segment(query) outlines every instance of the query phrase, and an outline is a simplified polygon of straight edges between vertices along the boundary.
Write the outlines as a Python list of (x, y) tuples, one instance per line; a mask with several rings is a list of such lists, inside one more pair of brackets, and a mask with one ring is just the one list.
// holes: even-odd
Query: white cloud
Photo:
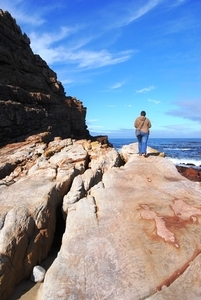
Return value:
[(156, 87), (152, 85), (153, 86), (150, 86), (143, 88), (139, 90), (136, 90), (136, 93), (146, 93), (151, 91), (155, 89), (156, 89)]
[(150, 102), (154, 102), (152, 103), (158, 104), (162, 102), (160, 101), (150, 99), (147, 100)]
[(71, 62), (77, 63), (80, 68), (97, 68), (121, 63), (130, 59), (132, 52), (133, 51), (127, 50), (129, 51), (124, 51), (117, 53), (111, 53), (106, 50), (94, 51), (90, 51), (82, 50), (75, 53), (67, 53), (69, 54), (64, 56), (67, 60), (69, 57)]
[(118, 83), (114, 84), (114, 85), (109, 88), (111, 89), (117, 89), (121, 87), (122, 87), (122, 83)]
[(74, 80), (70, 79), (64, 79), (63, 81), (62, 79), (62, 84), (70, 84), (76, 82)]
[(169, 5), (170, 8), (173, 8), (183, 4), (188, 0), (174, 0), (176, 1), (171, 1)]
[(76, 28), (72, 28), (63, 26), (55, 33), (50, 33), (36, 34), (35, 32), (31, 32), (29, 35), (31, 42), (31, 46), (33, 51), (36, 53), (40, 54), (41, 50), (42, 52), (45, 50), (51, 50), (50, 47), (50, 46), (56, 42), (60, 41), (64, 39), (70, 35), (76, 32)]
[[(109, 26), (112, 28), (117, 28), (121, 27), (126, 26), (139, 18), (146, 14), (161, 3), (164, 0), (150, 0), (146, 2), (146, 3), (142, 5), (138, 5), (138, 2), (135, 0), (136, 1), (131, 1), (129, 5), (124, 6), (123, 7), (121, 3), (121, 10), (118, 15), (118, 18), (116, 18), (119, 21), (113, 21), (113, 23)], [(115, 8), (115, 13), (117, 10), (115, 6)], [(111, 19), (115, 20), (115, 18), (113, 18)]]
[(92, 119), (88, 120), (89, 123), (91, 123), (99, 121), (99, 119)]
[(133, 12), (129, 19), (127, 20), (127, 24), (128, 24), (141, 17), (145, 14), (147, 13), (163, 1), (160, 0), (151, 0), (149, 1), (145, 4), (137, 9), (137, 10)]
[(46, 21), (45, 19), (40, 16), (40, 11), (37, 11), (35, 14), (32, 10), (31, 14), (30, 12), (26, 7), (26, 1), (22, 0), (18, 0), (12, 1), (8, 0), (4, 0), (1, 4), (1, 9), (9, 12), (17, 21), (17, 23), (29, 24), (30, 25), (39, 26), (45, 23)]
[[(31, 44), (32, 49), (34, 53), (39, 54), (48, 64), (52, 64), (60, 62), (63, 64), (68, 63), (77, 64), (78, 68), (98, 68), (102, 67), (121, 63), (130, 59), (134, 51), (132, 50), (121, 51), (117, 53), (111, 53), (105, 49), (97, 51), (79, 49), (89, 41), (90, 39), (80, 40), (75, 44), (70, 46), (65, 46), (65, 39), (76, 32), (78, 28), (61, 27), (57, 33), (45, 33), (40, 36), (33, 32), (30, 34)], [(62, 41), (64, 46), (57, 47), (53, 47), (53, 44), (58, 42)]]
[(88, 130), (91, 132), (97, 133), (98, 132), (100, 132), (98, 131), (104, 127), (101, 125), (95, 125), (93, 124), (99, 121), (99, 119), (90, 119), (86, 121), (87, 127), (88, 125)]

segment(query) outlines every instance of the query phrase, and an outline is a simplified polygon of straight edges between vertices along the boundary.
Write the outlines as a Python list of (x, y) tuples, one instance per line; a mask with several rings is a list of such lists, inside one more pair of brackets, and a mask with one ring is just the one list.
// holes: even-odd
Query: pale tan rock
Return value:
[(170, 286), (163, 285), (161, 290), (156, 292), (156, 293), (148, 298), (146, 299), (151, 300), (164, 300), (177, 299), (188, 300), (192, 299), (193, 300), (197, 300), (201, 299), (201, 287), (200, 282), (201, 260), (201, 255), (196, 253), (195, 252), (195, 257), (192, 257), (192, 260), (188, 262), (186, 266), (184, 264), (184, 269), (180, 270), (176, 273), (172, 275), (172, 280), (169, 282), (174, 281), (173, 282)]
[[(80, 200), (88, 191), (91, 187), (101, 180), (102, 176), (102, 170), (88, 168), (88, 162), (91, 160), (90, 155), (99, 148), (101, 150), (101, 145), (91, 152), (86, 151), (83, 144), (90, 143), (83, 140), (77, 141), (70, 139), (63, 140), (58, 137), (49, 144), (39, 143), (38, 137), (33, 137), (24, 142), (12, 144), (2, 148), (0, 154), (0, 171), (2, 169), (0, 185), (0, 296), (1, 300), (7, 300), (11, 294), (16, 284), (20, 283), (23, 279), (29, 277), (33, 266), (45, 259), (47, 255), (53, 240), (56, 224), (56, 213), (57, 207), (62, 205), (63, 201), (63, 197), (67, 194), (70, 199), (69, 203)], [(110, 167), (114, 164), (115, 160), (107, 163)], [(98, 151), (92, 160), (95, 161), (98, 156)], [(108, 149), (104, 149), (104, 155), (107, 156)], [(63, 216), (66, 217), (68, 207)]]
[(89, 151), (90, 159), (89, 167), (93, 170), (97, 170), (98, 169), (102, 170), (102, 172), (106, 172), (108, 170), (113, 167), (117, 167), (121, 165), (122, 164), (120, 156), (116, 149), (112, 148), (108, 148), (102, 147), (104, 148), (97, 148), (99, 147), (95, 148), (91, 151)]
[[(57, 207), (63, 204), (63, 213), (66, 220), (66, 227), (59, 254), (46, 274), (45, 279), (37, 296), (38, 300), (57, 299), (113, 299), (117, 300), (150, 299), (193, 299), (200, 294), (200, 288), (196, 280), (200, 271), (200, 261), (201, 209), (200, 205), (201, 189), (198, 184), (191, 182), (180, 175), (172, 162), (167, 159), (152, 155), (147, 158), (139, 157), (133, 145), (126, 147), (123, 156), (127, 162), (123, 167), (120, 156), (115, 149), (98, 146), (91, 146), (89, 141), (62, 140), (57, 137), (52, 143), (39, 145), (34, 139), (21, 145), (16, 144), (0, 151), (0, 161), (4, 167), (12, 156), (11, 167), (7, 169), (7, 176), (0, 181), (0, 299), (7, 300), (15, 285), (31, 273), (32, 268), (46, 257), (51, 245), (55, 231)], [(43, 154), (49, 150), (48, 156)]]
[[(138, 143), (130, 143), (132, 144), (124, 145), (120, 150), (120, 154), (123, 159), (123, 160), (127, 162), (131, 156), (139, 154), (138, 153)], [(147, 155), (150, 156), (158, 156), (165, 157), (165, 153), (157, 151), (157, 150), (152, 148), (148, 146), (147, 149)]]
[[(101, 144), (100, 144), (93, 142), (97, 146), (93, 147), (90, 147), (90, 151), (88, 151), (90, 159), (89, 168), (82, 175), (78, 175), (74, 180), (71, 188), (69, 192), (64, 196), (63, 201), (63, 210), (66, 214), (70, 205), (78, 201), (85, 196), (92, 186), (96, 184), (101, 180), (103, 173), (111, 168), (116, 166), (120, 166), (121, 161), (119, 153), (115, 149), (111, 148), (101, 148)], [(78, 142), (79, 147), (80, 146)]]
[(118, 168), (112, 168), (103, 174), (102, 182), (92, 187), (88, 195), (84, 197), (69, 207), (66, 222), (66, 230), (64, 234), (60, 251), (52, 266), (51, 266), (39, 291), (37, 299), (41, 300), (66, 299), (109, 299), (113, 300), (164, 299), (197, 299), (200, 295), (200, 286), (198, 277), (201, 270), (200, 265), (201, 208), (200, 209), (201, 190), (198, 185), (186, 179), (179, 174), (171, 161), (157, 156), (151, 156), (146, 158), (133, 154), (124, 167)]

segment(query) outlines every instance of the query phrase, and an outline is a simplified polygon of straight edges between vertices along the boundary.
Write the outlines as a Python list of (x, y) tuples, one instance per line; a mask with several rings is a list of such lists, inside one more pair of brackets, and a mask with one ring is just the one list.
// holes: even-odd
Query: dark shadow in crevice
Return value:
[[(60, 249), (62, 240), (63, 234), (65, 230), (65, 222), (62, 213), (62, 204), (57, 207), (56, 214), (56, 227), (53, 241), (47, 257), (46, 258), (40, 265), (47, 271), (48, 269), (54, 261)], [(29, 277), (29, 279), (22, 281), (16, 288), (9, 300), (12, 300), (21, 299), (25, 293), (26, 297), (30, 299), (31, 300), (35, 299), (35, 295), (41, 283), (37, 283), (33, 282)]]
[(66, 224), (64, 218), (63, 219), (62, 208), (62, 204), (58, 206), (56, 212), (56, 226), (53, 241), (49, 252), (58, 252), (60, 250), (62, 239), (65, 229)]

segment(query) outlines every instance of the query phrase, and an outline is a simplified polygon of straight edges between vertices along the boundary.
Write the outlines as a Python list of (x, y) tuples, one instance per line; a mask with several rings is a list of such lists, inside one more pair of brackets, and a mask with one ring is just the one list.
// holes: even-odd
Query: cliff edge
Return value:
[(57, 79), (56, 73), (50, 69), (44, 60), (40, 56), (33, 53), (30, 47), (30, 40), (25, 33), (23, 35), (20, 28), (10, 14), (11, 13), (0, 10), (0, 104), (0, 146), (7, 144), (11, 141), (15, 141), (33, 134), (45, 132), (45, 137), (60, 136), (63, 138), (69, 137), (80, 138), (86, 138), (90, 136), (85, 123), (86, 109), (82, 104), (82, 102), (73, 97), (67, 96), (61, 83)]

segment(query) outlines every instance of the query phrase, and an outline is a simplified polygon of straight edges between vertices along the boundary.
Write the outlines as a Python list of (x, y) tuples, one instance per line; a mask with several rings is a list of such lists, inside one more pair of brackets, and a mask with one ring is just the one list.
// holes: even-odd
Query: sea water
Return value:
[[(160, 152), (164, 152), (167, 158), (171, 160), (176, 165), (182, 165), (191, 164), (195, 166), (201, 167), (201, 138), (149, 138), (148, 142), (148, 146), (157, 150)], [(120, 150), (123, 145), (128, 145), (128, 144), (137, 142), (137, 140), (134, 136), (134, 138), (109, 138), (109, 140), (118, 151)]]

